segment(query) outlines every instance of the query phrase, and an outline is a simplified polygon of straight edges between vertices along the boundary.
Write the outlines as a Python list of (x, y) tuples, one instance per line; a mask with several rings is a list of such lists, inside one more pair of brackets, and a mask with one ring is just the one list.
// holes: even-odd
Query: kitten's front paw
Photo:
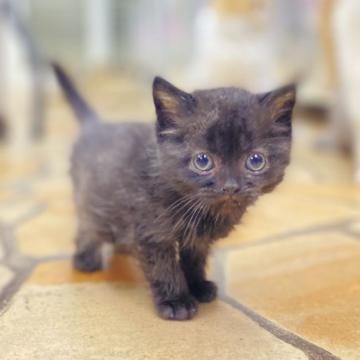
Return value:
[(102, 268), (102, 258), (100, 252), (91, 250), (92, 251), (87, 251), (79, 253), (76, 253), (73, 258), (73, 264), (76, 269), (83, 272), (91, 272), (100, 271)]
[(217, 287), (215, 283), (211, 281), (204, 280), (195, 284), (193, 284), (190, 288), (191, 294), (200, 302), (206, 303), (209, 302), (214, 301), (217, 296)]
[(186, 295), (177, 299), (160, 301), (156, 304), (157, 310), (160, 316), (165, 319), (170, 320), (187, 320), (193, 318), (197, 311), (198, 306), (194, 298), (188, 295)]

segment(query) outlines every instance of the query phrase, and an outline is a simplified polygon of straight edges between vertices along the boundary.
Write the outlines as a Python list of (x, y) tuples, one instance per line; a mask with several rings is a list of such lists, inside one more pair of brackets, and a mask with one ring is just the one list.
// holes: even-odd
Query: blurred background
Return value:
[[(44, 144), (56, 149), (56, 157), (63, 150), (63, 159), (75, 134), (76, 126), (62, 101), (48, 65), (50, 59), (60, 62), (76, 80), (94, 106), (107, 119), (154, 119), (151, 95), (151, 81), (155, 75), (160, 75), (188, 91), (200, 87), (239, 86), (254, 91), (265, 91), (295, 80), (298, 85), (298, 101), (295, 131), (295, 148), (300, 147), (299, 156), (294, 158), (300, 165), (289, 172), (294, 179), (314, 182), (338, 181), (360, 182), (360, 113), (357, 108), (357, 100), (360, 95), (360, 43), (357, 36), (360, 32), (360, 4), (354, 0), (203, 0), (184, 1), (176, 0), (133, 1), (117, 0), (11, 0), (0, 0), (0, 135), (3, 145), (2, 155), (3, 169), (13, 168), (15, 161), (26, 160), (31, 152), (42, 147), (37, 156), (53, 153), (44, 151)], [(66, 147), (62, 138), (56, 141), (56, 136), (61, 134), (67, 138)]]

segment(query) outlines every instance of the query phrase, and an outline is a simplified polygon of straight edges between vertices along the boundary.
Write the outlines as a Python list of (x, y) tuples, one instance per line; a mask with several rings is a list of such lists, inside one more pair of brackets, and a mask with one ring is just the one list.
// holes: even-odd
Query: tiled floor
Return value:
[[(210, 276), (216, 280), (220, 288), (220, 299), (212, 304), (201, 306), (198, 316), (190, 322), (169, 322), (159, 319), (154, 312), (146, 285), (135, 261), (125, 255), (116, 257), (107, 271), (90, 275), (78, 273), (71, 268), (70, 258), (73, 248), (72, 242), (76, 223), (67, 173), (69, 152), (77, 131), (71, 115), (60, 99), (51, 100), (45, 142), (33, 148), (22, 158), (10, 156), (4, 149), (0, 155), (0, 360), (76, 359), (235, 359), (253, 360), (338, 359), (358, 360), (360, 356), (360, 190), (351, 184), (351, 162), (344, 155), (319, 151), (313, 147), (318, 130), (297, 119), (293, 160), (284, 183), (275, 192), (264, 197), (245, 216), (242, 224), (226, 239), (218, 243), (214, 249), (209, 269)], [(132, 100), (138, 89), (130, 88), (119, 96), (119, 102), (114, 101), (114, 84), (100, 89), (88, 88), (89, 96), (112, 115), (152, 117), (150, 94), (140, 97), (145, 101), (127, 101), (129, 93)]]

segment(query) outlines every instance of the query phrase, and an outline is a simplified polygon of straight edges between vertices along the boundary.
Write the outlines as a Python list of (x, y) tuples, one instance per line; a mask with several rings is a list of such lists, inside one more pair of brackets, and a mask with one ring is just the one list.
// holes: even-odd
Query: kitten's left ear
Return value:
[(259, 101), (262, 105), (266, 106), (270, 114), (270, 119), (272, 123), (279, 123), (285, 125), (290, 125), (291, 121), (292, 113), (296, 100), (296, 86), (293, 84), (292, 84), (279, 88), (273, 91), (257, 95)]
[(160, 77), (155, 77), (153, 84), (153, 97), (157, 115), (157, 123), (158, 131), (164, 134), (171, 134), (181, 127), (183, 120), (193, 111), (195, 104), (195, 98), (190, 94), (179, 89), (167, 81)]

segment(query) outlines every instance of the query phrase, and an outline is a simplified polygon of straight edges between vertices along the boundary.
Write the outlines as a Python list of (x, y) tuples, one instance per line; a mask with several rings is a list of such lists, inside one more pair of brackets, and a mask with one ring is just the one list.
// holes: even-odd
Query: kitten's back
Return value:
[(72, 175), (75, 181), (79, 181), (81, 176), (91, 179), (91, 184), (96, 188), (109, 188), (113, 189), (117, 186), (121, 186), (125, 183), (133, 188), (130, 184), (134, 184), (137, 180), (137, 167), (141, 167), (147, 160), (148, 154), (148, 150), (155, 142), (154, 130), (151, 124), (133, 122), (116, 124), (98, 123), (86, 127), (82, 132), (79, 139), (75, 145), (72, 158)]

